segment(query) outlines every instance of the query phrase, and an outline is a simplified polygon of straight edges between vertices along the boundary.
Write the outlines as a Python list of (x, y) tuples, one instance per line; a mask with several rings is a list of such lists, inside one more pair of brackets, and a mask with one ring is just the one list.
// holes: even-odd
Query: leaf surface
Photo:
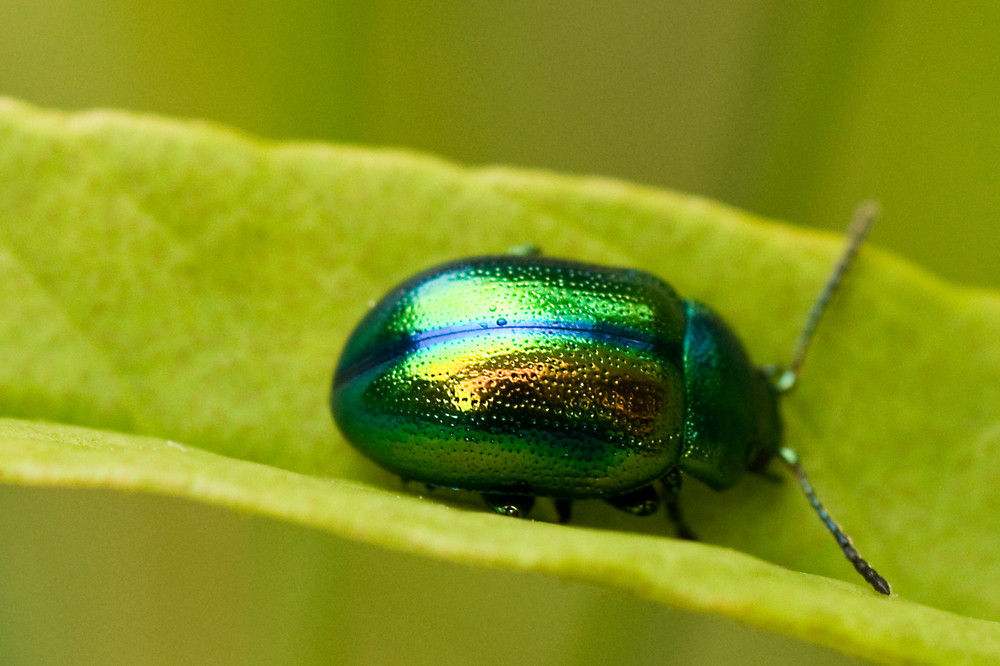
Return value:
[(0, 479), (8, 483), (115, 488), (168, 494), (305, 524), (360, 541), (463, 563), (542, 572), (625, 589), (675, 606), (718, 614), (871, 659), (943, 662), (997, 660), (1000, 647), (1000, 570), (992, 563), (1000, 542), (997, 528), (1000, 424), (1000, 296), (947, 285), (877, 248), (867, 246), (819, 330), (799, 389), (785, 401), (786, 440), (798, 450), (822, 499), (900, 596), (886, 599), (868, 590), (844, 560), (794, 485), (754, 478), (721, 495), (688, 482), (682, 500), (702, 543), (677, 542), (662, 519), (632, 519), (593, 503), (581, 503), (573, 526), (508, 520), (485, 513), (474, 499), (449, 493), (423, 498), (349, 449), (330, 421), (326, 402), (332, 366), (345, 339), (368, 305), (401, 279), (438, 261), (532, 242), (551, 255), (641, 268), (660, 275), (686, 296), (711, 303), (734, 325), (759, 363), (782, 362), (839, 249), (841, 240), (771, 223), (702, 199), (610, 181), (500, 168), (463, 169), (433, 158), (400, 152), (299, 144), (270, 144), (210, 125), (109, 112), (66, 114), (44, 111), (0, 100), (0, 417)]

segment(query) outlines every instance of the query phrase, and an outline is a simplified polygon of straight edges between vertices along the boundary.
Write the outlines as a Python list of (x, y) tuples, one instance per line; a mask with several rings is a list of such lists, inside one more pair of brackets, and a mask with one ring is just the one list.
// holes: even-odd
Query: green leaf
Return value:
[(683, 294), (714, 304), (740, 333), (761, 363), (785, 361), (806, 312), (841, 247), (841, 240), (766, 222), (702, 199), (610, 181), (495, 168), (463, 169), (423, 155), (317, 145), (267, 144), (217, 127), (108, 112), (61, 115), (2, 100), (0, 111), (0, 397), (0, 478), (7, 483), (114, 488), (162, 493), (297, 522), (356, 540), (468, 564), (534, 571), (611, 586), (683, 608), (714, 613), (871, 659), (949, 662), (1000, 659), (1000, 627), (991, 621), (1000, 615), (1000, 570), (992, 563), (1000, 542), (995, 520), (1000, 432), (1000, 297), (947, 285), (874, 247), (866, 248), (818, 333), (800, 387), (785, 403), (787, 441), (798, 449), (820, 495), (870, 561), (892, 582), (898, 597), (882, 598), (858, 580), (793, 483), (774, 484), (756, 477), (721, 495), (688, 482), (682, 500), (702, 543), (673, 540), (665, 520), (631, 519), (595, 503), (582, 503), (572, 526), (509, 520), (486, 513), (474, 499), (454, 493), (422, 498), (348, 448), (330, 421), (326, 401), (333, 362), (348, 333), (370, 302), (406, 276), (437, 261), (533, 242), (552, 255), (643, 268), (666, 278)]

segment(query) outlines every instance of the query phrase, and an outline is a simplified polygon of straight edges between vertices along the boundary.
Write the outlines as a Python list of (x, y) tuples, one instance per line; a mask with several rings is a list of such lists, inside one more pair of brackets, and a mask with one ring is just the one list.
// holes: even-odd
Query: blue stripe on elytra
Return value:
[(588, 325), (574, 326), (563, 323), (547, 322), (532, 324), (495, 324), (491, 326), (488, 321), (460, 326), (443, 327), (410, 335), (405, 335), (393, 341), (386, 343), (340, 368), (335, 376), (334, 389), (347, 383), (359, 376), (396, 359), (433, 345), (473, 335), (489, 334), (495, 332), (516, 331), (552, 332), (575, 335), (583, 339), (635, 350), (658, 352), (679, 368), (683, 367), (681, 342), (657, 342), (652, 336), (644, 335), (637, 331), (617, 327)]

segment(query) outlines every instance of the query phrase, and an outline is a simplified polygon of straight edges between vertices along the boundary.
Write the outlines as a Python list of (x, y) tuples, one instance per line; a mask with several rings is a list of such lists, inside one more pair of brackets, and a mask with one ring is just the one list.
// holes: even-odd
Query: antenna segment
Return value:
[[(778, 393), (788, 393), (797, 383), (805, 357), (818, 324), (869, 231), (879, 212), (878, 204), (869, 201), (861, 204), (857, 209), (848, 232), (848, 241), (845, 249), (817, 299), (798, 338), (791, 361), (775, 382), (775, 388)], [(878, 592), (885, 595), (891, 595), (891, 585), (859, 554), (850, 537), (846, 535), (818, 499), (808, 478), (799, 461), (797, 453), (789, 447), (781, 447), (778, 453), (798, 481), (811, 505), (834, 538), (845, 556), (864, 579)]]
[(797, 383), (805, 357), (818, 324), (829, 303), (839, 287), (845, 273), (850, 266), (879, 212), (878, 204), (873, 201), (865, 201), (858, 207), (848, 232), (848, 243), (843, 253), (813, 306), (805, 325), (799, 335), (791, 361), (774, 384), (779, 393), (788, 393)]

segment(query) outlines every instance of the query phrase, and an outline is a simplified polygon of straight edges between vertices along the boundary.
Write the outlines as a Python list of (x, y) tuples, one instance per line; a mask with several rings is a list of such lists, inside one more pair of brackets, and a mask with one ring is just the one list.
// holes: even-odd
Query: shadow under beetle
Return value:
[(775, 454), (791, 469), (811, 504), (857, 571), (881, 594), (891, 594), (889, 585), (862, 557), (816, 497), (794, 450), (783, 445), (778, 397), (795, 387), (813, 332), (877, 213), (874, 203), (858, 208), (844, 253), (812, 309), (787, 369), (754, 367), (738, 338), (713, 310), (698, 302), (680, 298), (669, 285), (649, 273), (536, 256), (488, 256), (454, 261), (424, 271), (392, 290), (363, 318), (347, 342), (334, 377), (331, 399), (333, 417), (349, 442), (367, 457), (406, 479), (442, 487), (478, 492), (497, 513), (526, 517), (537, 496), (554, 498), (561, 523), (569, 519), (571, 500), (598, 498), (634, 515), (648, 515), (658, 508), (660, 497), (653, 484), (663, 483), (668, 511), (682, 538), (693, 538), (676, 503), (683, 472), (719, 491), (735, 485), (746, 471), (762, 472)]

